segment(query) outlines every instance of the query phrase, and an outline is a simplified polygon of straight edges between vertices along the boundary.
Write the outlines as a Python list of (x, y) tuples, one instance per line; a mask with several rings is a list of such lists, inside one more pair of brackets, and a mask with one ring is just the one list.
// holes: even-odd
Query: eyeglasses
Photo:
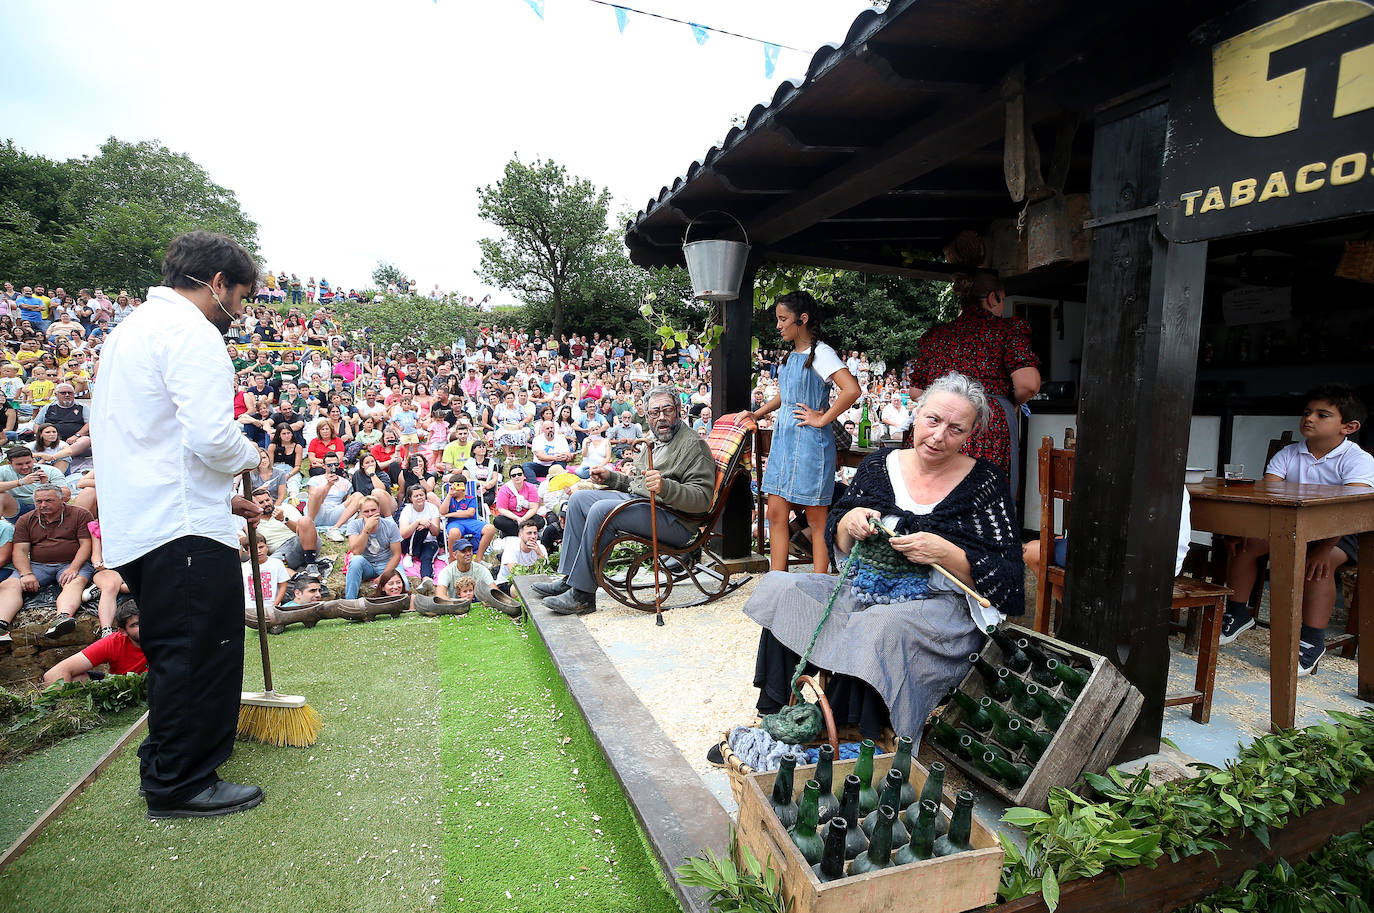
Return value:
[(657, 409), (648, 409), (645, 413), (647, 417), (653, 419), (662, 416), (675, 415), (678, 411), (676, 406), (665, 406)]

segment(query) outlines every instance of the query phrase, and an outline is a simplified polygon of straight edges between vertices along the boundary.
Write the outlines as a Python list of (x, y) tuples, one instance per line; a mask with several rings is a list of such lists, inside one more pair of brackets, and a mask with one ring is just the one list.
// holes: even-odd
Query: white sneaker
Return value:
[(81, 598), (82, 603), (89, 602), (97, 599), (100, 594), (100, 588), (93, 584), (83, 590)]
[(346, 541), (346, 536), (341, 529), (334, 527), (330, 527), (325, 533), (325, 537), (331, 541), (336, 543)]
[(0, 631), (0, 644), (11, 644), (13, 641), (9, 630), (7, 629)]

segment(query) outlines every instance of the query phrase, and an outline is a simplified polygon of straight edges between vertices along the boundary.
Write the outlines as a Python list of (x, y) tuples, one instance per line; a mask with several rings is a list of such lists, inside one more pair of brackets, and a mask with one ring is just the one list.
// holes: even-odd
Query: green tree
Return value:
[(569, 175), (564, 167), (553, 162), (536, 160), (528, 166), (515, 157), (507, 164), (500, 182), (478, 189), (478, 216), (500, 228), (503, 237), (480, 239), (481, 261), (478, 276), (486, 283), (515, 292), (525, 305), (539, 304), (549, 309), (551, 333), (560, 336), (566, 324), (565, 308), (578, 284), (588, 285), (611, 236), (606, 223), (611, 193), (605, 189), (598, 190), (590, 181)]
[(421, 350), (447, 348), (460, 336), (471, 337), (476, 326), (491, 324), (490, 315), (483, 314), (474, 308), (421, 296), (386, 294), (376, 300), (376, 295), (365, 296), (363, 300), (349, 303), (348, 310), (340, 319), (346, 336), (364, 332), (370, 343), (380, 349), (399, 343), (404, 348)]
[(377, 266), (372, 273), (372, 277), (377, 288), (385, 291), (391, 283), (395, 283), (398, 289), (408, 289), (408, 278), (400, 269), (390, 262), (380, 259)]
[(257, 253), (257, 225), (242, 211), (234, 192), (213, 182), (203, 168), (188, 157), (153, 141), (130, 143), (111, 137), (100, 148), (99, 155), (58, 163), (24, 153), (9, 143), (0, 148), (0, 272), (17, 277), (29, 276), (72, 289), (86, 284), (129, 289), (136, 293), (161, 282), (160, 263), (168, 242), (178, 234), (197, 228), (224, 233)]

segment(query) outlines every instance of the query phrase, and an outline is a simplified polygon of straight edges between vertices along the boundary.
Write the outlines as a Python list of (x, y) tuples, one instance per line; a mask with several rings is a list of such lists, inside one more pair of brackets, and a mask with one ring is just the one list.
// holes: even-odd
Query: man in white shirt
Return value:
[(104, 563), (120, 574), (140, 604), (142, 644), (149, 663), (148, 733), (138, 752), (149, 818), (204, 817), (245, 810), (263, 801), (260, 788), (221, 781), (215, 771), (231, 755), (236, 735), (244, 656), (243, 589), (233, 513), (255, 522), (261, 511), (251, 500), (233, 495), (236, 475), (258, 465), (258, 450), (241, 432), (232, 415), (233, 370), (222, 337), (255, 287), (257, 267), (251, 255), (228, 237), (197, 231), (174, 238), (161, 265), (165, 286), (151, 289), (146, 304), (132, 311), (106, 342), (92, 410), (92, 436), (99, 475)]
[(533, 459), (524, 464), (526, 475), (532, 483), (537, 479), (543, 479), (548, 473), (551, 467), (556, 464), (566, 465), (572, 458), (571, 448), (566, 438), (559, 432), (552, 421), (546, 420), (540, 423), (539, 432), (531, 441), (530, 446)]

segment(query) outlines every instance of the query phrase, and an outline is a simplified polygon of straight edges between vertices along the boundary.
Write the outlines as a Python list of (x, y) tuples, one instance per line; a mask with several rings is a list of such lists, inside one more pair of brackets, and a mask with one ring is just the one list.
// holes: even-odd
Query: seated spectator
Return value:
[(372, 592), (368, 598), (377, 599), (393, 599), (404, 595), (407, 591), (407, 581), (396, 569), (385, 571), (377, 577)]
[(495, 457), (489, 455), (489, 448), (486, 442), (481, 439), (474, 441), (470, 457), (462, 464), (460, 471), (467, 480), (477, 483), (481, 499), (489, 505), (494, 505), (497, 489), (501, 484), (500, 465)]
[(104, 674), (95, 670), (96, 666), (108, 664), (110, 674), (117, 675), (147, 673), (147, 662), (140, 645), (139, 612), (135, 602), (127, 602), (117, 610), (113, 620), (115, 629), (82, 650), (56, 664), (43, 675), (44, 683), (83, 681), (103, 678)]
[(530, 443), (533, 458), (524, 464), (527, 479), (531, 481), (542, 480), (554, 465), (565, 466), (573, 458), (569, 441), (557, 432), (555, 425), (551, 418), (540, 423), (538, 432)]
[(0, 619), (8, 626), (19, 610), (25, 595), (35, 593), (43, 586), (56, 582), (60, 587), (56, 606), (57, 614), (44, 636), (61, 637), (75, 629), (74, 615), (82, 600), (82, 593), (96, 574), (91, 563), (92, 544), (89, 526), (94, 517), (84, 509), (67, 503), (71, 491), (65, 487), (44, 482), (33, 490), (34, 510), (23, 515), (15, 525), (12, 562), (19, 575), (0, 582)]
[(326, 454), (332, 453), (342, 457), (345, 450), (345, 442), (338, 436), (335, 426), (329, 418), (319, 419), (314, 425), (315, 435), (306, 450), (314, 465), (322, 465)]
[(475, 597), (479, 602), (485, 602), (494, 583), (489, 570), (486, 566), (473, 560), (474, 550), (472, 541), (465, 537), (458, 537), (451, 540), (447, 564), (436, 582), (441, 594), (453, 599), (459, 599), (457, 584), (460, 579), (470, 579), (474, 581)]
[(600, 466), (611, 466), (612, 460), (610, 443), (598, 430), (583, 441), (581, 460), (575, 474), (582, 479), (588, 479), (592, 470)]
[(68, 487), (66, 476), (52, 465), (36, 463), (32, 451), (25, 447), (15, 446), (6, 451), (8, 462), (5, 466), (0, 466), (0, 516), (10, 520), (34, 510), (34, 491), (41, 485), (49, 484)]
[(391, 517), (382, 515), (378, 501), (374, 496), (363, 497), (359, 511), (360, 515), (349, 522), (347, 529), (350, 557), (347, 570), (345, 598), (353, 599), (358, 597), (362, 582), (396, 570), (401, 558), (401, 538), (398, 525)]
[(118, 605), (120, 595), (127, 595), (131, 592), (120, 574), (115, 570), (104, 566), (100, 522), (93, 519), (88, 525), (91, 536), (92, 549), (91, 560), (94, 573), (91, 583), (99, 592), (98, 615), (100, 626), (100, 637), (106, 637), (113, 633), (117, 626)]
[[(270, 557), (279, 560), (290, 570), (300, 570), (315, 562), (318, 554), (318, 534), (315, 524), (317, 518), (308, 512), (311, 503), (318, 507), (323, 504), (324, 498), (315, 499), (307, 505), (307, 513), (303, 515), (291, 504), (276, 504), (268, 487), (259, 487), (253, 493), (253, 499), (262, 512), (257, 528), (259, 540), (267, 543)], [(235, 516), (239, 527), (240, 548), (247, 548), (247, 525), (243, 518)]]
[(470, 537), (480, 537), (484, 523), (480, 515), (479, 483), (465, 480), (461, 474), (455, 473), (450, 476), (446, 485), (447, 492), (439, 508), (440, 515), (444, 522), (444, 532), (446, 544)]
[(460, 469), (471, 455), (474, 444), (470, 428), (465, 424), (460, 423), (452, 430), (452, 439), (443, 449), (439, 464), (441, 471), (450, 472)]
[(50, 424), (56, 427), (61, 446), (68, 454), (68, 460), (88, 455), (91, 449), (89, 425), (89, 415), (85, 406), (75, 402), (76, 388), (71, 383), (63, 382), (54, 387), (55, 402), (44, 406), (35, 417), (35, 425)]
[(401, 538), (402, 553), (408, 555), (418, 563), (420, 577), (433, 578), (433, 562), (440, 549), (444, 534), (443, 523), (438, 507), (427, 499), (425, 488), (417, 485), (410, 489), (406, 506), (402, 509), (398, 525)]
[(527, 567), (547, 557), (548, 553), (538, 539), (541, 525), (531, 518), (523, 521), (519, 524), (518, 535), (507, 540), (502, 552), (501, 563), (496, 582), (495, 589), (504, 596), (511, 597), (512, 573), (516, 567)]
[(623, 459), (633, 444), (644, 437), (643, 429), (634, 420), (634, 413), (627, 411), (620, 414), (614, 424), (605, 435), (611, 443), (613, 457), (618, 460)]
[(538, 515), (540, 506), (538, 489), (527, 480), (523, 466), (511, 467), (507, 483), (501, 486), (497, 493), (494, 512), (489, 523), (484, 527), (476, 555), (476, 560), (482, 560), (492, 540), (499, 535), (508, 537), (517, 535), (519, 524), (527, 520), (532, 520), (541, 528), (545, 521)]
[(39, 463), (50, 465), (65, 474), (71, 465), (71, 449), (62, 443), (57, 427), (49, 423), (36, 424), (32, 449), (35, 460)]
[(256, 542), (258, 565), (258, 572), (255, 578), (252, 561), (242, 562), (241, 569), (244, 581), (245, 607), (245, 617), (256, 621), (257, 594), (261, 592), (265, 620), (271, 622), (275, 620), (275, 607), (284, 600), (286, 587), (290, 575), (283, 562), (269, 555), (269, 547), (265, 538), (259, 537)]

